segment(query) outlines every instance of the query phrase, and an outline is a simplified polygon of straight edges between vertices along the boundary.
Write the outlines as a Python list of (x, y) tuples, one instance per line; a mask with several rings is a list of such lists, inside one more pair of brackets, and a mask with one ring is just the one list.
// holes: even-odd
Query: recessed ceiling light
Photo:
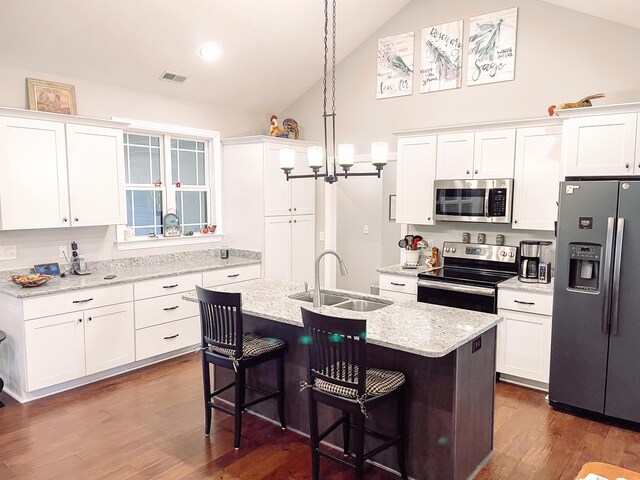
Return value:
[(220, 45), (214, 42), (207, 42), (200, 47), (199, 52), (200, 57), (204, 60), (210, 62), (217, 60), (221, 55), (222, 51)]

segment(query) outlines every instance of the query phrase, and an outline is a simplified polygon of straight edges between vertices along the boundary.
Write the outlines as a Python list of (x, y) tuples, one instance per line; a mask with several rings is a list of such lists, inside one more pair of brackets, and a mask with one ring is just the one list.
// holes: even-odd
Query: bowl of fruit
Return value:
[(9, 277), (12, 282), (23, 287), (37, 287), (42, 285), (46, 283), (53, 278), (51, 275), (39, 274), (32, 274), (30, 275), (13, 275)]

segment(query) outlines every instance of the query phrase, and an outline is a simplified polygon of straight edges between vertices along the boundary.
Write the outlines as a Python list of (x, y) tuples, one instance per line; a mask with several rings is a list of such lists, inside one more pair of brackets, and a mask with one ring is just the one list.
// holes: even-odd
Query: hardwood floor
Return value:
[[(233, 449), (233, 419), (216, 411), (210, 439), (204, 436), (200, 365), (196, 355), (188, 355), (152, 367), (23, 405), (14, 402), (3, 394), (0, 399), (8, 405), (0, 411), (0, 480), (93, 479), (203, 479), (300, 480), (309, 478), (310, 460), (307, 439), (250, 415), (244, 416), (243, 447), (238, 452)], [(476, 478), (481, 480), (518, 479), (573, 479), (584, 462), (591, 461), (609, 462), (634, 470), (640, 470), (640, 433), (549, 409), (542, 393), (501, 383), (497, 385), (495, 453)], [(323, 479), (352, 479), (352, 472), (327, 460), (322, 460)], [(366, 478), (373, 480), (390, 480), (398, 477), (369, 465)]]

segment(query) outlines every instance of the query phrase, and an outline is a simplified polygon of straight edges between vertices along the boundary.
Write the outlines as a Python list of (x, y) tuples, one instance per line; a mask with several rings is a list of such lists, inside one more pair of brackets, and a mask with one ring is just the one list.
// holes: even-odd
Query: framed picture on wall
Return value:
[(396, 195), (389, 195), (389, 220), (391, 221), (395, 221), (396, 219)]
[(75, 92), (75, 88), (73, 85), (42, 80), (31, 78), (27, 78), (27, 85), (29, 105), (29, 109), (45, 112), (72, 115), (77, 115)]
[(412, 94), (413, 82), (414, 44), (414, 31), (402, 34), (381, 38), (378, 41), (377, 86), (377, 99), (388, 98)]

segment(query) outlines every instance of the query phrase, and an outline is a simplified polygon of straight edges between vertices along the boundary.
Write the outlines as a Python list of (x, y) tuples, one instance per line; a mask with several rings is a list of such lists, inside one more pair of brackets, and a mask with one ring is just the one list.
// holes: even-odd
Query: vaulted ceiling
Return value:
[[(56, 75), (115, 85), (161, 95), (243, 108), (261, 112), (280, 111), (300, 96), (322, 76), (323, 0), (2, 0), (0, 20), (0, 65)], [(338, 0), (338, 61), (346, 56), (411, 0)], [(640, 28), (640, 0), (544, 0), (551, 3)], [(222, 46), (223, 55), (216, 63), (205, 63), (197, 56), (198, 49), (205, 41), (216, 41)], [(158, 79), (164, 70), (186, 75), (189, 79), (182, 85)]]

